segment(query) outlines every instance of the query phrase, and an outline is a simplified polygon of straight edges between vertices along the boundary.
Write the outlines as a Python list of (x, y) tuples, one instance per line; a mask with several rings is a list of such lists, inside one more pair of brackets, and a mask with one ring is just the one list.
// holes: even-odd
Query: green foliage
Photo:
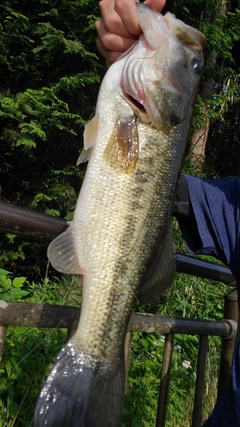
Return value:
[[(157, 334), (134, 333), (132, 342), (129, 372), (124, 411), (124, 427), (130, 427), (134, 426), (143, 427), (155, 424), (160, 381), (163, 357), (164, 341), (164, 336)], [(229, 291), (229, 287), (221, 284), (185, 275), (178, 274), (172, 287), (157, 301), (140, 310), (163, 315), (177, 317), (212, 319), (219, 320), (223, 318), (224, 295)], [(171, 369), (171, 376), (166, 424), (167, 427), (190, 427), (194, 398), (196, 375), (196, 369), (198, 353), (198, 336), (174, 335), (174, 348)], [(218, 337), (209, 337), (207, 364), (205, 375), (205, 397), (203, 411), (204, 420), (212, 411), (216, 398), (221, 341)], [(138, 304), (135, 309), (140, 309)]]
[[(0, 419), (4, 427), (14, 425), (18, 427), (31, 426), (34, 407), (43, 382), (50, 370), (58, 352), (65, 341), (65, 332), (61, 330), (43, 330), (31, 328), (15, 327), (8, 327), (3, 359), (0, 365)], [(155, 423), (163, 356), (164, 336), (157, 334), (133, 333), (130, 364), (124, 410), (123, 427), (146, 427)], [(194, 394), (198, 340), (196, 336), (175, 335), (168, 409), (166, 426), (189, 427), (191, 416)], [(149, 306), (147, 311), (158, 313), (164, 315), (192, 317), (201, 317), (204, 303), (206, 313), (205, 317), (218, 319), (222, 318), (223, 295), (225, 291), (221, 285), (217, 287), (201, 279), (193, 284), (191, 279), (186, 276), (177, 279), (172, 288), (154, 305)], [(78, 305), (81, 301), (81, 289), (75, 279), (64, 279), (52, 281), (46, 279), (39, 283), (30, 283), (24, 278), (13, 278), (8, 271), (0, 271), (0, 293), (5, 292), (7, 283), (8, 290), (16, 288), (27, 291), (19, 297), (20, 301)], [(218, 370), (220, 341), (216, 338), (210, 338), (206, 377), (206, 400), (204, 406), (204, 413), (206, 417), (212, 409), (216, 396), (216, 385)], [(215, 289), (215, 303), (213, 294)]]
[(133, 333), (131, 349), (131, 357), (124, 410), (123, 427), (141, 427), (155, 424), (157, 404), (158, 400), (159, 382), (162, 363), (162, 355), (163, 345), (161, 341), (152, 334)]
[[(100, 76), (104, 71), (103, 61), (98, 58), (95, 45), (96, 35), (94, 24), (99, 13), (97, 3), (83, 0), (26, 2), (4, 0), (0, 6), (0, 75), (1, 79), (0, 100), (0, 130), (1, 156), (0, 177), (2, 185), (0, 189), (0, 199), (71, 219), (74, 207), (85, 169), (74, 167), (82, 145), (83, 126), (93, 114), (99, 85)], [(239, 65), (238, 52), (240, 28), (239, 11), (234, 5), (225, 10), (223, 4), (218, 0), (213, 0), (209, 2), (184, 0), (178, 1), (170, 0), (166, 7), (187, 23), (203, 31), (207, 35), (206, 65), (202, 83), (203, 87), (210, 80), (217, 82), (218, 87), (213, 96), (214, 84), (208, 100), (198, 96), (190, 135), (209, 118), (213, 124), (223, 120), (239, 98)], [(5, 236), (0, 243), (0, 260), (5, 268), (17, 271), (17, 258), (22, 260), (21, 269), (26, 268), (29, 244), (16, 239), (16, 245)], [(42, 252), (38, 244), (31, 243), (36, 253), (36, 258), (43, 259)], [(45, 274), (46, 258), (39, 269), (36, 265), (36, 274)], [(211, 162), (211, 174), (217, 173), (215, 163)], [(234, 138), (234, 146), (237, 150), (238, 138)]]
[[(239, 120), (239, 101), (240, 97), (239, 76), (240, 62), (239, 58), (240, 36), (240, 26), (239, 5), (237, 1), (227, 3), (220, 0), (211, 0), (207, 2), (200, 0), (183, 0), (177, 1), (169, 0), (165, 8), (169, 9), (185, 22), (197, 28), (206, 35), (205, 66), (199, 92), (200, 96), (197, 100), (189, 142), (195, 130), (209, 122), (210, 128), (207, 145), (206, 162), (204, 172), (213, 176), (240, 175), (239, 128), (238, 124)], [(228, 121), (229, 125), (224, 126), (222, 121)], [(228, 160), (223, 162), (223, 158)]]
[(65, 334), (61, 329), (47, 330), (44, 331), (32, 328), (27, 329), (21, 328), (8, 328), (6, 343), (4, 351), (4, 364), (1, 362), (0, 369), (1, 388), (0, 391), (0, 409), (1, 417), (0, 426), (6, 427), (14, 425), (19, 426), (31, 426), (35, 404), (41, 387), (43, 378), (48, 374), (52, 364), (52, 361), (64, 343), (65, 339)]
[(12, 280), (9, 276), (10, 276), (10, 272), (7, 271), (3, 269), (0, 269), (0, 299), (3, 300), (16, 300), (21, 299), (25, 296), (29, 294), (29, 292), (22, 289), (26, 281), (26, 277), (17, 277)]
[[(124, 410), (124, 427), (130, 427), (134, 426), (145, 427), (155, 424), (164, 348), (164, 336), (159, 334), (133, 333), (129, 371)], [(223, 316), (224, 297), (230, 290), (229, 286), (216, 282), (178, 273), (172, 286), (157, 300), (148, 305), (143, 307), (137, 302), (133, 311), (154, 313), (164, 316), (198, 319), (222, 320)], [(174, 349), (172, 359), (171, 376), (166, 424), (167, 427), (190, 427), (194, 398), (199, 337), (195, 336), (175, 334), (174, 339)], [(205, 397), (203, 409), (203, 418), (207, 419), (212, 410), (216, 400), (216, 396), (221, 343), (221, 339), (217, 337), (209, 337), (208, 347), (207, 364), (205, 375)], [(175, 224), (175, 240), (178, 251), (185, 252), (185, 248), (176, 222)]]
[[(75, 166), (82, 144), (83, 126), (93, 114), (104, 61), (98, 59), (95, 43), (96, 38), (94, 24), (99, 13), (97, 3), (92, 1), (58, 1), (22, 2), (18, 0), (11, 2), (4, 0), (0, 6), (0, 75), (1, 79), (0, 100), (0, 131), (1, 155), (0, 178), (2, 185), (0, 190), (1, 200), (28, 207), (67, 218), (71, 218), (86, 166), (81, 169)], [(35, 260), (35, 278), (39, 273), (44, 274), (46, 267), (46, 257), (38, 243), (14, 241), (6, 236), (0, 241), (0, 264), (11, 271), (19, 269), (17, 262), (20, 258), (22, 271), (29, 263), (29, 251), (34, 249), (36, 259), (44, 259), (39, 268)]]
[[(21, 427), (31, 426), (35, 404), (44, 380), (49, 373), (58, 352), (66, 340), (66, 332), (61, 329), (44, 329), (17, 327), (8, 327), (4, 349), (3, 358), (0, 364), (0, 427), (8, 427), (12, 426)], [(78, 305), (81, 300), (81, 289), (78, 284), (76, 278), (51, 281), (45, 279), (40, 283), (29, 283), (25, 277), (17, 277), (12, 279), (12, 274), (5, 270), (0, 270), (0, 298), (7, 300), (13, 300), (53, 304), (53, 303), (64, 304)]]

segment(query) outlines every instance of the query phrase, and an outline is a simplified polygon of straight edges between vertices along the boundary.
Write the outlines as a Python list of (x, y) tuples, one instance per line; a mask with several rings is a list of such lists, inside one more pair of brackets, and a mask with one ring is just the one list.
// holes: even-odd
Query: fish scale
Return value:
[(138, 3), (138, 15), (143, 34), (130, 52), (123, 56), (111, 66), (102, 83), (99, 94), (95, 116), (85, 128), (83, 149), (78, 162), (89, 161), (72, 222), (66, 231), (50, 244), (48, 254), (51, 263), (57, 270), (67, 274), (83, 274), (83, 294), (80, 320), (76, 333), (60, 352), (55, 365), (47, 379), (37, 403), (34, 420), (34, 427), (48, 426), (53, 427), (120, 427), (123, 402), (125, 373), (124, 368), (123, 344), (129, 318), (137, 295), (143, 303), (160, 294), (172, 283), (175, 270), (175, 258), (170, 226), (171, 211), (174, 193), (191, 120), (193, 105), (203, 61), (204, 36), (167, 13), (165, 17)]

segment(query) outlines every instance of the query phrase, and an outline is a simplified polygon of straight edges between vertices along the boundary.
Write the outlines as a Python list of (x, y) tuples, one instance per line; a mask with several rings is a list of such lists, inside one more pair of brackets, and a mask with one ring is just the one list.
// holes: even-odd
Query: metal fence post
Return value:
[(208, 344), (208, 336), (200, 336), (199, 343), (199, 347), (197, 365), (197, 373), (195, 389), (194, 405), (192, 419), (192, 427), (200, 427), (202, 424), (202, 411), (204, 391), (204, 387), (205, 373), (206, 363)]
[(170, 381), (171, 365), (173, 348), (174, 334), (168, 333), (165, 337), (165, 343), (163, 360), (161, 380), (159, 396), (158, 407), (157, 414), (156, 427), (164, 427), (165, 425), (166, 416), (168, 400), (168, 394)]
[(130, 354), (132, 338), (133, 333), (129, 331), (125, 334), (124, 346), (124, 350), (125, 366), (125, 389), (127, 386), (127, 382), (129, 365), (130, 361)]
[(228, 385), (231, 369), (233, 352), (234, 350), (234, 343), (236, 335), (237, 326), (238, 318), (238, 305), (237, 290), (235, 290), (225, 295), (224, 316), (224, 320), (228, 320), (231, 325), (233, 330), (232, 334), (228, 337), (222, 339), (222, 343), (220, 363), (220, 367), (218, 389), (218, 397), (225, 391)]

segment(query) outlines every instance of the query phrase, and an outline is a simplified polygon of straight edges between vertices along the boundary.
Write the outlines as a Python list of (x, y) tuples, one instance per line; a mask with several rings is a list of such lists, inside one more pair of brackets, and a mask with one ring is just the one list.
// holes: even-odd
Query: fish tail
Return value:
[(60, 352), (56, 363), (51, 372), (39, 397), (36, 407), (34, 417), (34, 427), (44, 427), (42, 426), (54, 427), (120, 427), (121, 423), (124, 395), (125, 368), (123, 356), (118, 362), (110, 362), (105, 365), (95, 361), (93, 357), (88, 355), (76, 353), (73, 345), (69, 342)]

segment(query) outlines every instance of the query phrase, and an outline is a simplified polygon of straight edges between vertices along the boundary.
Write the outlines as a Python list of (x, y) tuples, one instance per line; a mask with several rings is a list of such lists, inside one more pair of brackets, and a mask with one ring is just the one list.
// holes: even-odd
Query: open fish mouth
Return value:
[[(136, 58), (131, 60), (127, 60), (123, 68), (121, 78), (121, 95), (130, 106), (130, 107), (143, 123), (153, 123), (155, 120), (157, 112), (152, 110), (150, 98), (153, 96), (150, 94), (148, 88), (152, 81), (151, 77), (148, 73), (149, 68), (147, 63), (152, 62), (152, 51), (144, 55), (140, 51)], [(162, 71), (160, 70), (159, 74), (163, 77)], [(136, 49), (138, 48), (136, 45)]]
[(138, 114), (143, 120), (143, 118), (146, 119), (142, 121), (146, 122), (150, 122), (150, 118), (147, 112), (143, 103), (141, 103), (141, 101), (135, 98), (130, 94), (127, 94), (129, 93), (123, 91), (123, 94), (125, 99), (131, 106), (135, 112), (135, 113), (138, 112)]
[(127, 66), (123, 68), (121, 82), (121, 95), (130, 106), (134, 112), (143, 122), (147, 123), (151, 122), (147, 105), (147, 96), (144, 88), (142, 83), (143, 77), (143, 72), (140, 61), (138, 59), (131, 62), (127, 62)]
[[(137, 117), (144, 123), (148, 123), (161, 130), (166, 130), (170, 126), (166, 126), (164, 108), (166, 107), (168, 117), (170, 117), (170, 121), (169, 125), (174, 125), (185, 119), (185, 112), (179, 117), (174, 112), (169, 115), (168, 106), (170, 106), (177, 101), (178, 105), (181, 105), (181, 101), (182, 95), (181, 90), (171, 77), (172, 76), (165, 77), (164, 72), (160, 69), (158, 69), (158, 78), (155, 88), (153, 83), (144, 72), (144, 67), (136, 61), (136, 63), (130, 63), (128, 67), (125, 67), (123, 71), (121, 88), (122, 96), (132, 109)], [(154, 101), (153, 93), (157, 96), (160, 88), (161, 94), (159, 102)], [(156, 103), (159, 106), (156, 108)], [(160, 104), (162, 104), (160, 109)]]
[[(145, 27), (146, 23), (142, 20), (147, 16), (142, 16), (140, 11), (139, 22), (146, 36), (140, 36), (140, 43), (133, 46), (132, 50), (133, 56), (128, 55), (122, 70), (120, 86), (123, 98), (129, 103), (135, 114), (143, 123), (151, 123), (154, 127), (167, 133), (171, 127), (183, 121), (187, 115), (196, 93), (193, 89), (201, 73), (203, 65), (203, 55), (202, 51), (205, 41), (204, 36), (199, 32), (176, 19), (172, 14), (168, 13), (164, 16), (156, 14), (156, 20), (151, 28), (151, 22), (148, 22), (147, 33)], [(173, 36), (169, 36), (172, 30)]]
[[(187, 108), (179, 117), (174, 111), (168, 114), (169, 106), (173, 105), (173, 100), (178, 102), (178, 105), (181, 105), (182, 95), (181, 91), (174, 82), (163, 77), (162, 81), (158, 81), (157, 86), (161, 85), (162, 95), (160, 101), (162, 105), (162, 109), (156, 109), (155, 102), (152, 102), (152, 91), (147, 86), (147, 78), (141, 80), (145, 80), (146, 92), (141, 84), (139, 86), (139, 82), (135, 85), (135, 89), (133, 89), (134, 85), (128, 90), (129, 86), (125, 89), (123, 84), (121, 88), (123, 97), (133, 110), (136, 116), (144, 123), (151, 123), (155, 127), (161, 130), (167, 130), (168, 127), (179, 123), (184, 119), (187, 112)], [(170, 118), (169, 126), (166, 126), (164, 110), (167, 110), (168, 117)]]

